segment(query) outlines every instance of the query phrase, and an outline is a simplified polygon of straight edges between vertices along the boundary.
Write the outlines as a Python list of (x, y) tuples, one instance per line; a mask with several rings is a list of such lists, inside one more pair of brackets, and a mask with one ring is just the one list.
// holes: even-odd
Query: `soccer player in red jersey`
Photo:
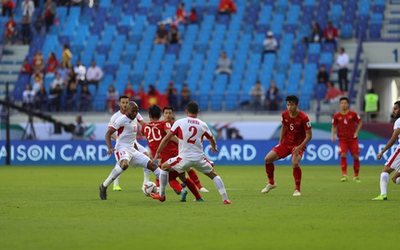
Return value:
[[(196, 185), (200, 192), (208, 193), (209, 191), (205, 188), (203, 187), (201, 182), (198, 177), (197, 173), (191, 168), (187, 171), (187, 172), (190, 178)], [(167, 106), (163, 108), (163, 113), (164, 121), (168, 121), (171, 125), (172, 126), (174, 122), (174, 112), (172, 107), (171, 106)]]
[[(162, 112), (161, 108), (157, 105), (152, 105), (148, 110), (150, 122), (142, 127), (142, 134), (144, 134), (148, 142), (148, 145), (152, 154), (155, 155), (161, 141), (167, 134), (170, 130), (171, 126), (170, 122), (166, 121), (159, 121)], [(197, 201), (204, 201), (196, 187), (195, 183), (189, 178), (186, 178), (184, 172), (180, 174), (176, 172), (171, 172), (169, 175), (169, 183), (176, 193), (181, 195), (181, 201), (185, 203), (188, 190), (184, 189), (176, 179), (178, 176), (194, 195)], [(165, 162), (169, 159), (178, 156), (178, 138), (173, 137), (168, 143), (161, 153), (157, 159), (160, 165)]]
[(358, 183), (361, 182), (359, 176), (360, 163), (359, 158), (359, 153), (358, 134), (362, 126), (362, 121), (357, 112), (353, 111), (349, 109), (349, 101), (347, 97), (341, 97), (339, 102), (341, 110), (334, 115), (332, 121), (332, 142), (335, 142), (335, 134), (337, 133), (339, 144), (340, 163), (342, 172), (342, 177), (341, 181), (344, 182), (348, 180), (347, 169), (347, 153), (349, 150), (354, 160), (353, 165), (354, 173), (354, 177), (353, 181)]
[(311, 140), (312, 136), (311, 124), (307, 115), (298, 109), (299, 100), (297, 96), (293, 95), (286, 96), (286, 104), (287, 110), (282, 113), (281, 120), (282, 124), (280, 136), (279, 144), (272, 149), (264, 158), (266, 171), (269, 182), (265, 188), (260, 191), (263, 193), (267, 193), (271, 190), (277, 187), (277, 186), (274, 180), (274, 170), (275, 168), (273, 162), (280, 159), (287, 157), (288, 155), (292, 155), (292, 160), (293, 174), (295, 182), (295, 190), (292, 196), (301, 196), (300, 189), (302, 173), (299, 163), (306, 148), (306, 144)]

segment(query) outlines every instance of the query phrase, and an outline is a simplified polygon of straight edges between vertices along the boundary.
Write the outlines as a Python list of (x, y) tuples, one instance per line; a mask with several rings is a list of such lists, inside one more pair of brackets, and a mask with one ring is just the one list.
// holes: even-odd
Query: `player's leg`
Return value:
[(194, 168), (200, 172), (203, 173), (213, 180), (214, 184), (221, 196), (224, 204), (231, 204), (231, 203), (228, 198), (224, 183), (220, 176), (214, 171), (214, 167), (213, 163), (206, 158), (204, 157), (201, 161), (197, 162), (193, 165)]
[(390, 168), (389, 166), (385, 166), (381, 173), (380, 180), (380, 195), (372, 199), (375, 200), (387, 200), (387, 187), (389, 179), (389, 177), (390, 173), (395, 169)]
[(359, 147), (358, 140), (356, 139), (354, 140), (352, 140), (351, 145), (349, 145), (350, 152), (353, 158), (353, 164), (354, 176), (353, 181), (357, 183), (360, 183), (361, 181), (359, 177), (360, 166), (359, 153)]
[(113, 190), (116, 191), (122, 191), (122, 189), (119, 184), (119, 182), (120, 176), (119, 176), (114, 180), (113, 185)]
[[(143, 168), (144, 179), (143, 184), (143, 185), (147, 183), (148, 181), (149, 183), (150, 177), (151, 170), (150, 170), (147, 168)], [(139, 150), (139, 152), (143, 153), (144, 154), (148, 157), (150, 158), (150, 157), (149, 153), (147, 149), (141, 145), (136, 141), (136, 144)]]
[(287, 153), (284, 147), (283, 147), (279, 144), (266, 155), (264, 159), (265, 166), (265, 170), (268, 178), (268, 182), (266, 187), (260, 191), (263, 193), (267, 193), (271, 190), (275, 188), (277, 186), (274, 180), (274, 170), (275, 168), (273, 162), (279, 159), (280, 158), (278, 154), (282, 154), (281, 153), (285, 154)]
[[(179, 176), (181, 180), (192, 193), (195, 197), (196, 201), (199, 200), (203, 199), (202, 198), (194, 182), (191, 178), (186, 178), (185, 173), (179, 174)], [(182, 202), (182, 198), (181, 196), (181, 200)], [(186, 189), (185, 190), (187, 193)], [(194, 171), (193, 169), (192, 171)]]
[(348, 181), (347, 168), (347, 159), (348, 145), (347, 141), (339, 140), (339, 145), (340, 163), (342, 173), (342, 177), (341, 180), (343, 182)]
[(116, 164), (114, 168), (111, 172), (107, 178), (99, 187), (100, 193), (100, 197), (102, 200), (106, 200), (107, 198), (107, 188), (121, 173), (128, 168), (128, 165), (129, 159), (122, 159), (119, 164)]
[(200, 181), (196, 172), (191, 168), (187, 171), (187, 172), (190, 178), (195, 184), (201, 193), (202, 192), (210, 192), (205, 188), (203, 187)]
[(297, 155), (292, 155), (292, 159), (293, 175), (295, 183), (295, 190), (293, 194), (293, 196), (300, 196), (301, 194), (301, 185), (302, 171), (299, 164), (302, 157), (302, 153)]
[(168, 182), (170, 186), (175, 192), (176, 194), (180, 195), (182, 191), (183, 188), (180, 183), (177, 179), (179, 175), (178, 173), (174, 171), (175, 172), (169, 172), (168, 177)]
[(400, 173), (399, 171), (395, 171), (395, 172), (392, 177), (392, 181), (396, 184), (400, 184)]

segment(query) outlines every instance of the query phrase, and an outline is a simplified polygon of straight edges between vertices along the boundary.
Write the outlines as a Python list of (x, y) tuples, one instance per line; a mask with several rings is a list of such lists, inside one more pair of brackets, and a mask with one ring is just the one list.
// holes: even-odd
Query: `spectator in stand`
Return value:
[(179, 2), (178, 9), (176, 11), (173, 24), (174, 25), (176, 26), (180, 24), (186, 24), (187, 20), (187, 13), (185, 9), (185, 5), (182, 1), (180, 4)]
[(156, 105), (158, 102), (158, 98), (160, 95), (159, 91), (153, 86), (155, 85), (149, 85), (149, 89), (147, 93), (147, 98), (149, 106)]
[(337, 28), (333, 26), (333, 25), (331, 21), (328, 21), (327, 25), (324, 30), (323, 34), (324, 38), (324, 43), (333, 43), (335, 52), (337, 50), (337, 46), (338, 32)]
[(51, 82), (50, 87), (50, 93), (55, 89), (57, 85), (60, 85), (61, 89), (65, 88), (64, 87), (64, 79), (62, 79), (60, 74), (57, 74), (55, 79)]
[(137, 103), (140, 108), (140, 106), (142, 101), (143, 99), (143, 101), (147, 99), (147, 95), (144, 90), (142, 85), (140, 85), (138, 89), (138, 90), (137, 94), (134, 95), (133, 100), (133, 101)]
[(10, 15), (8, 21), (6, 22), (5, 29), (5, 44), (14, 44), (15, 37), (17, 30), (16, 23), (14, 20), (12, 15)]
[(326, 68), (323, 64), (322, 66), (321, 64), (320, 69), (317, 75), (317, 81), (318, 83), (327, 84), (328, 81), (329, 83), (329, 74), (326, 70)]
[(76, 80), (77, 84), (81, 85), (86, 84), (86, 67), (82, 65), (80, 59), (78, 59), (74, 68), (74, 73), (76, 77)]
[(30, 64), (29, 65), (29, 60), (26, 58), (23, 63), (20, 70), (20, 73), (24, 74), (28, 74), (31, 75), (32, 73), (32, 68)]
[(62, 63), (61, 63), (60, 67), (57, 69), (56, 74), (60, 74), (61, 78), (65, 80), (67, 82), (69, 78), (70, 70), (64, 66), (66, 65)]
[(21, 37), (23, 45), (30, 44), (32, 39), (31, 30), (31, 19), (30, 21), (27, 15), (26, 16), (25, 14), (20, 22), (21, 26)]
[(325, 97), (325, 101), (328, 102), (333, 103), (338, 101), (341, 96), (343, 96), (343, 92), (340, 90), (334, 87), (332, 83), (331, 82), (327, 82), (327, 89)]
[(130, 101), (134, 101), (135, 94), (136, 94), (132, 86), (132, 83), (128, 82), (126, 88), (123, 93), (123, 95), (127, 96), (128, 97)]
[(339, 54), (336, 59), (336, 63), (335, 64), (339, 67), (338, 74), (338, 78), (340, 90), (346, 93), (347, 93), (348, 89), (348, 70), (349, 58), (347, 54), (346, 55), (345, 50), (342, 46), (339, 50)]
[(2, 15), (4, 16), (9, 15), (7, 16), (12, 16), (13, 8), (15, 7), (15, 3), (10, 0), (2, 0)]
[(323, 38), (323, 33), (321, 29), (319, 24), (316, 22), (314, 23), (313, 24), (313, 29), (311, 34), (310, 41), (312, 43), (321, 43), (321, 42)]
[(22, 97), (22, 104), (23, 108), (32, 108), (34, 107), (35, 93), (32, 89), (31, 85), (29, 84), (27, 84), (24, 91), (23, 90)]
[[(53, 2), (52, 0), (47, 0), (46, 4), (43, 5), (42, 10), (42, 18), (44, 19), (46, 27), (46, 32), (48, 33), (51, 26), (53, 25), (55, 17), (56, 17), (57, 13), (56, 6)], [(69, 65), (67, 64), (67, 66), (71, 66)]]
[(168, 105), (172, 107), (174, 111), (175, 110), (178, 110), (178, 101), (177, 90), (174, 86), (174, 82), (170, 80), (169, 85), (166, 90), (166, 94), (168, 99)]
[(92, 60), (91, 65), (87, 70), (86, 76), (87, 84), (94, 84), (96, 87), (96, 94), (98, 90), (98, 86), (103, 76), (103, 72), (96, 64), (95, 60)]
[(33, 72), (36, 74), (37, 73), (43, 75), (43, 74), (45, 67), (45, 60), (42, 54), (42, 52), (40, 49), (35, 55), (33, 58), (32, 63)]
[(59, 61), (58, 61), (54, 52), (50, 52), (47, 61), (47, 65), (46, 74), (55, 74), (57, 72), (59, 65)]
[(176, 25), (172, 25), (171, 28), (169, 35), (169, 43), (172, 44), (176, 44), (180, 43), (180, 35), (179, 30), (178, 30)]
[(155, 41), (154, 39), (154, 44), (167, 44), (168, 40), (168, 31), (167, 31), (164, 23), (162, 22), (160, 22), (158, 26), (158, 28), (156, 34)]
[(180, 93), (181, 103), (180, 110), (185, 110), (187, 105), (191, 100), (191, 92), (187, 84), (188, 83), (184, 83), (182, 89)]
[(264, 55), (267, 53), (276, 53), (276, 50), (278, 46), (278, 43), (276, 39), (275, 39), (272, 31), (268, 31), (267, 34), (267, 36), (263, 43), (264, 49), (262, 56), (262, 63), (264, 60)]
[(66, 110), (69, 111), (74, 111), (76, 106), (77, 88), (77, 86), (75, 82), (74, 81), (70, 81), (66, 89)]
[(188, 23), (189, 24), (196, 24), (198, 23), (197, 12), (195, 8), (192, 8), (189, 14)]
[(85, 134), (87, 127), (86, 123), (83, 120), (81, 115), (79, 115), (76, 117), (76, 121), (74, 123), (74, 128), (75, 128), (73, 132), (73, 140), (80, 140), (84, 139)]
[(220, 0), (220, 2), (218, 8), (218, 13), (220, 14), (229, 15), (233, 14), (237, 12), (235, 3), (231, 0)]
[(215, 74), (227, 74), (228, 76), (228, 82), (230, 82), (230, 76), (232, 72), (231, 67), (231, 62), (227, 55), (225, 51), (223, 51), (221, 57), (218, 59), (217, 64), (217, 68), (215, 72)]
[(33, 86), (32, 88), (35, 93), (39, 92), (40, 88), (40, 87), (43, 83), (43, 75), (39, 73), (35, 73), (34, 75), (33, 82)]
[(261, 110), (263, 105), (265, 96), (264, 95), (265, 91), (263, 86), (261, 85), (260, 81), (257, 81), (255, 85), (251, 88), (250, 93), (249, 93), (252, 99), (251, 102), (251, 104), (254, 110)]
[(62, 53), (62, 63), (64, 63), (67, 68), (71, 70), (72, 70), (72, 66), (70, 61), (73, 56), (69, 49), (69, 45), (65, 44), (62, 47), (63, 52)]
[(115, 111), (116, 105), (118, 101), (119, 96), (118, 92), (114, 87), (114, 85), (110, 85), (108, 89), (108, 91), (106, 95), (106, 106), (109, 113), (114, 113)]
[(23, 16), (26, 15), (28, 16), (29, 21), (33, 21), (32, 20), (34, 14), (35, 8), (34, 2), (31, 0), (24, 0), (21, 4), (22, 14)]
[(61, 109), (62, 98), (63, 94), (63, 90), (60, 84), (57, 84), (54, 89), (52, 89), (50, 90), (49, 103), (49, 111), (55, 111), (59, 112)]
[(35, 105), (36, 109), (40, 110), (41, 111), (46, 111), (47, 103), (48, 99), (47, 92), (45, 88), (44, 84), (41, 84), (40, 88), (38, 92), (35, 96)]
[(34, 27), (33, 32), (34, 30), (34, 35), (44, 35), (44, 32), (45, 34), (43, 27), (44, 29), (44, 22), (43, 18), (39, 15), (36, 19), (33, 26)]
[(266, 92), (266, 104), (267, 110), (274, 111), (275, 111), (279, 110), (280, 102), (279, 89), (276, 85), (274, 81), (271, 81), (270, 86)]
[(84, 84), (82, 87), (80, 95), (80, 98), (79, 111), (83, 111), (85, 112), (89, 110), (90, 106), (90, 104), (92, 97), (87, 84)]

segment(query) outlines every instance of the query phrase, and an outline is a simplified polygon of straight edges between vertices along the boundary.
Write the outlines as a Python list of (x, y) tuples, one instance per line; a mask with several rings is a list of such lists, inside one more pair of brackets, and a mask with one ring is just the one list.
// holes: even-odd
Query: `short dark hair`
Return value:
[(151, 118), (154, 118), (159, 119), (161, 116), (161, 107), (157, 105), (152, 105), (151, 107), (150, 105), (148, 112)]
[(121, 95), (119, 98), (119, 101), (121, 101), (121, 99), (129, 99), (129, 97), (125, 95)]
[(394, 105), (398, 105), (400, 108), (400, 99), (398, 102), (397, 100), (394, 104)]
[(191, 114), (197, 114), (199, 110), (199, 108), (198, 104), (194, 101), (190, 101), (187, 105), (186, 110), (187, 108), (187, 111)]
[(172, 106), (166, 106), (163, 108), (163, 112), (166, 110), (172, 110), (170, 111), (174, 112), (174, 110)]
[(288, 95), (285, 100), (287, 102), (292, 102), (296, 104), (297, 106), (299, 102), (299, 98), (297, 96), (293, 95)]
[(346, 100), (347, 102), (348, 103), (349, 103), (349, 99), (346, 97), (341, 97), (339, 100), (340, 103), (342, 100)]

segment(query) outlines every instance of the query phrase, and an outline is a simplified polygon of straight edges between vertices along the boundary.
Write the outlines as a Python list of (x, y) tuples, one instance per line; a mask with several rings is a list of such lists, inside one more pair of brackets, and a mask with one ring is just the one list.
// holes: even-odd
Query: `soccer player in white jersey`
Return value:
[[(138, 113), (138, 105), (134, 102), (130, 101), (125, 114), (116, 119), (110, 127), (109, 127), (105, 137), (108, 149), (107, 155), (114, 153), (117, 159), (117, 164), (103, 183), (99, 185), (100, 197), (103, 201), (107, 199), (107, 188), (123, 171), (127, 169), (129, 165), (136, 167), (139, 166), (150, 169), (158, 178), (159, 176), (160, 170), (154, 162), (150, 158), (139, 151), (135, 143), (137, 130), (137, 125), (133, 122)], [(117, 130), (118, 141), (114, 148), (111, 146), (111, 137)]]
[(187, 171), (190, 167), (194, 167), (198, 171), (203, 173), (213, 180), (215, 185), (222, 197), (224, 204), (232, 204), (229, 200), (222, 180), (213, 169), (213, 164), (204, 155), (202, 143), (204, 136), (210, 141), (212, 152), (217, 153), (218, 151), (215, 138), (213, 136), (207, 124), (197, 118), (197, 116), (200, 111), (197, 102), (191, 101), (187, 104), (186, 111), (188, 117), (176, 121), (170, 130), (161, 142), (153, 159), (158, 159), (162, 151), (172, 137), (176, 135), (179, 140), (179, 155), (162, 164), (160, 175), (160, 192), (155, 194), (151, 194), (152, 199), (157, 199), (163, 202), (166, 200), (165, 193), (165, 188), (167, 184), (167, 179), (168, 171), (174, 171), (181, 173)]
[[(128, 105), (129, 101), (129, 97), (125, 95), (119, 96), (119, 100), (118, 104), (120, 108), (121, 109), (117, 112), (111, 117), (108, 125), (111, 126), (118, 117), (123, 116), (126, 112)], [(150, 173), (151, 171), (146, 168), (143, 168), (144, 174), (144, 180), (143, 184), (147, 183), (149, 180)], [(119, 175), (114, 181), (113, 190), (116, 191), (120, 191), (122, 190), (119, 184), (119, 177), (120, 179)], [(135, 142), (140, 152), (144, 153), (145, 155), (149, 156), (149, 154), (146, 148), (141, 145), (135, 140)], [(134, 121), (136, 122), (137, 121), (143, 125), (145, 123), (142, 116), (138, 113)], [(118, 138), (114, 133), (111, 138), (117, 140)]]
[[(400, 143), (396, 149), (394, 153), (393, 152), (386, 162), (381, 174), (380, 181), (380, 190), (381, 192), (379, 196), (372, 199), (374, 200), (378, 200), (380, 201), (387, 200), (387, 187), (389, 180), (389, 176), (394, 170), (395, 172), (392, 177), (392, 181), (396, 184), (400, 184)], [(397, 139), (400, 142), (400, 135), (400, 101), (395, 101), (393, 109), (393, 114), (397, 119), (394, 124), (392, 136), (391, 137), (381, 152), (377, 155), (377, 159), (380, 160), (385, 152), (393, 146)]]

